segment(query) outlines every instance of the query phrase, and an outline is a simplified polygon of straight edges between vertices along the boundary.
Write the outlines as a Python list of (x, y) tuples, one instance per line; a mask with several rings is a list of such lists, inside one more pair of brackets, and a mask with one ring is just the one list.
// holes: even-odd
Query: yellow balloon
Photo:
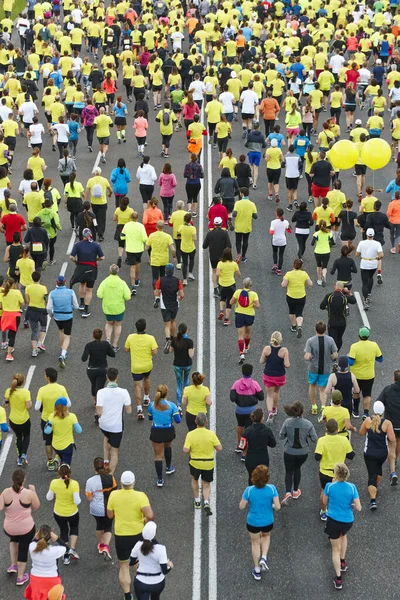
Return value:
[(345, 170), (354, 167), (359, 156), (358, 150), (355, 144), (349, 140), (340, 140), (333, 145), (329, 152), (329, 158), (333, 166), (337, 169)]
[(379, 138), (374, 138), (367, 141), (363, 146), (361, 152), (361, 160), (372, 170), (380, 169), (386, 166), (391, 160), (391, 148), (388, 142)]

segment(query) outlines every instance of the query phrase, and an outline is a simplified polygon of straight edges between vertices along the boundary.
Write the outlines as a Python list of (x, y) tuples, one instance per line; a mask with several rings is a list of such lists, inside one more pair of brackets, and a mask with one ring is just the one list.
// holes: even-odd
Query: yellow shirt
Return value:
[(53, 413), (54, 409), (55, 402), (58, 398), (63, 397), (68, 399), (68, 395), (67, 391), (65, 387), (56, 382), (54, 383), (49, 383), (39, 388), (37, 395), (37, 401), (41, 403), (42, 407), (41, 419), (47, 422)]
[(141, 533), (145, 524), (142, 509), (150, 506), (150, 502), (146, 494), (132, 489), (113, 490), (108, 499), (107, 509), (114, 511), (114, 534), (120, 536), (128, 536), (137, 535)]
[(220, 117), (223, 113), (223, 107), (222, 103), (217, 100), (212, 100), (206, 105), (205, 112), (207, 116), (209, 123), (217, 123), (220, 121)]
[(29, 419), (29, 413), (25, 403), (31, 401), (31, 395), (29, 390), (22, 387), (20, 388), (17, 387), (10, 397), (10, 388), (7, 389), (4, 396), (8, 402), (10, 407), (9, 420), (13, 423), (19, 425), (26, 423)]
[[(91, 191), (90, 200), (91, 203), (97, 205), (103, 205), (107, 203), (107, 195), (108, 183), (107, 179), (99, 175), (98, 175), (89, 179), (87, 183), (87, 188)], [(93, 189), (96, 184), (100, 184), (103, 190), (103, 194), (101, 198), (94, 197), (92, 194)]]
[[(5, 410), (3, 407), (0, 407), (0, 426), (7, 423), (6, 411)], [(0, 427), (0, 442), (2, 439), (2, 431)]]
[(65, 110), (63, 105), (59, 102), (54, 102), (50, 107), (50, 111), (52, 122), (53, 123), (58, 123), (58, 121), (59, 117), (63, 115)]
[[(239, 289), (234, 292), (233, 296), (237, 301), (235, 304), (235, 311), (239, 314), (243, 314), (251, 316), (255, 315), (254, 303), (258, 301), (258, 294), (255, 292), (247, 289), (241, 290), (243, 289)], [(238, 300), (240, 295), (242, 291), (247, 291), (249, 298), (249, 305), (246, 307), (241, 306)]]
[(346, 201), (346, 197), (344, 193), (339, 190), (332, 190), (328, 192), (327, 196), (329, 203), (329, 207), (333, 210), (335, 217), (338, 217), (340, 213), (343, 209), (343, 205)]
[[(189, 449), (190, 453), (190, 465), (198, 469), (205, 470), (212, 470), (214, 467), (214, 451), (215, 447), (220, 445), (220, 442), (215, 433), (205, 428), (197, 428), (194, 430), (189, 432), (186, 436), (184, 444), (184, 448)], [(210, 459), (208, 460), (200, 460), (202, 459)]]
[(188, 213), (184, 210), (177, 210), (172, 213), (170, 218), (169, 221), (172, 225), (173, 227), (173, 238), (176, 239), (178, 238), (178, 232), (184, 221), (184, 216)]
[(377, 343), (369, 340), (361, 340), (351, 345), (348, 357), (354, 359), (354, 364), (350, 366), (350, 371), (354, 374), (357, 379), (364, 380), (375, 378), (375, 359), (381, 357), (382, 353)]
[(125, 349), (129, 349), (131, 358), (131, 372), (137, 374), (147, 373), (151, 371), (153, 367), (153, 356), (152, 352), (158, 348), (158, 345), (154, 336), (143, 333), (144, 334), (135, 333), (129, 335), (125, 343)]
[(172, 237), (168, 234), (162, 231), (155, 231), (157, 232), (151, 233), (146, 243), (151, 249), (150, 264), (153, 266), (164, 266), (168, 263), (169, 259), (169, 248), (173, 243)]
[(117, 224), (120, 225), (124, 225), (129, 222), (134, 211), (132, 208), (128, 207), (123, 211), (119, 207), (115, 210), (114, 214), (117, 218)]
[(255, 203), (251, 201), (247, 198), (243, 198), (243, 199), (236, 201), (234, 207), (234, 213), (236, 213), (234, 226), (235, 232), (240, 233), (250, 233), (252, 230), (253, 215), (257, 215), (257, 209)]
[(312, 90), (308, 93), (311, 99), (311, 104), (312, 108), (317, 109), (321, 107), (322, 102), (323, 94), (321, 90)]
[(5, 138), (10, 137), (16, 137), (16, 136), (18, 129), (18, 125), (14, 120), (8, 119), (2, 123), (3, 130), (4, 132), (4, 136)]
[(266, 153), (267, 161), (266, 165), (268, 169), (277, 170), (281, 168), (281, 164), (283, 157), (281, 149), (277, 147), (271, 147), (266, 150)]
[(35, 269), (35, 264), (32, 258), (19, 258), (16, 263), (16, 269), (19, 270), (20, 277), (20, 281), (21, 285), (26, 286), (33, 284), (32, 274)]
[(237, 160), (236, 158), (232, 156), (231, 158), (227, 156), (226, 156), (221, 159), (220, 163), (220, 167), (221, 169), (226, 168), (228, 168), (230, 172), (231, 177), (235, 177), (235, 165), (237, 164)]
[(373, 196), (368, 196), (364, 198), (363, 198), (361, 202), (361, 207), (363, 208), (363, 212), (366, 213), (370, 213), (374, 212), (374, 205), (377, 200), (377, 198)]
[(293, 270), (289, 271), (285, 274), (284, 279), (288, 281), (287, 291), (287, 295), (291, 298), (298, 299), (306, 297), (305, 283), (309, 278), (309, 276), (306, 272), (299, 269), (297, 270)]
[(23, 204), (27, 206), (28, 216), (28, 221), (30, 224), (41, 209), (42, 211), (42, 205), (44, 202), (44, 196), (42, 191), (38, 192), (32, 191), (27, 193), (24, 197)]
[(110, 124), (112, 124), (112, 119), (107, 115), (103, 114), (96, 117), (94, 121), (96, 128), (96, 136), (99, 138), (105, 138), (110, 136)]
[(223, 139), (227, 137), (231, 131), (231, 126), (229, 122), (221, 121), (217, 123), (216, 127), (217, 135), (217, 139)]
[(219, 261), (217, 265), (217, 269), (219, 270), (219, 279), (218, 279), (220, 287), (229, 287), (235, 284), (235, 273), (239, 271), (239, 267), (235, 261)]
[(345, 421), (350, 419), (350, 414), (347, 408), (340, 406), (333, 405), (331, 406), (326, 406), (323, 408), (322, 415), (327, 422), (330, 419), (335, 419), (337, 422), (339, 435), (343, 436), (347, 436), (347, 431)]
[(334, 91), (331, 95), (331, 108), (340, 108), (342, 101), (342, 92), (338, 91)]
[(184, 388), (183, 395), (188, 400), (187, 405), (187, 412), (193, 415), (196, 415), (200, 412), (206, 412), (207, 408), (206, 401), (206, 397), (211, 393), (208, 387), (201, 385), (197, 386), (191, 385)]
[(44, 176), (42, 168), (45, 164), (45, 163), (44, 159), (39, 156), (32, 156), (28, 159), (28, 164), (30, 169), (31, 168), (33, 172), (33, 177), (36, 181), (40, 180), (44, 178)]
[(29, 296), (29, 307), (36, 308), (44, 309), (46, 306), (46, 302), (45, 297), (48, 292), (46, 286), (36, 283), (27, 286), (25, 291)]
[(53, 492), (55, 496), (54, 513), (62, 517), (72, 516), (78, 512), (78, 508), (74, 501), (73, 493), (79, 493), (80, 490), (78, 481), (70, 479), (68, 487), (67, 488), (65, 480), (59, 478), (51, 481), (49, 489)]
[(187, 253), (192, 253), (195, 249), (195, 243), (194, 239), (196, 235), (196, 229), (193, 225), (182, 224), (178, 231), (178, 235), (181, 240), (181, 251)]
[(73, 427), (75, 423), (78, 423), (78, 419), (74, 413), (68, 413), (66, 417), (62, 419), (54, 415), (50, 415), (50, 420), (52, 423), (53, 433), (53, 437), (52, 444), (54, 448), (61, 451), (65, 449), (69, 446), (74, 443)]
[(319, 469), (322, 474), (332, 477), (335, 464), (344, 462), (348, 453), (352, 452), (352, 447), (347, 437), (336, 435), (326, 435), (320, 438), (319, 437), (314, 453), (323, 455), (319, 464)]

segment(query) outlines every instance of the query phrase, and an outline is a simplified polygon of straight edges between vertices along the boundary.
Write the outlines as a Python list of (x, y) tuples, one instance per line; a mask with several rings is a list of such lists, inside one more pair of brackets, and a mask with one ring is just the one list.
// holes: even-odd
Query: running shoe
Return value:
[(370, 414), (366, 411), (364, 411), (362, 417), (362, 421), (366, 421), (365, 420), (369, 415)]
[(267, 558), (263, 556), (262, 556), (259, 562), (259, 565), (262, 571), (268, 571), (269, 569), (268, 563), (267, 562)]
[(282, 504), (286, 504), (287, 501), (292, 498), (292, 493), (288, 492), (286, 492), (282, 500)]
[(163, 487), (164, 485), (164, 480), (162, 479), (158, 479), (157, 482), (157, 487)]
[(376, 510), (377, 508), (377, 504), (376, 499), (371, 499), (370, 502), (370, 510)]
[(317, 285), (321, 286), (322, 284), (322, 280), (317, 280)]
[(194, 499), (194, 508), (197, 509), (201, 509), (201, 501)]
[(275, 194), (275, 203), (280, 203), (280, 198), (279, 194)]
[(88, 318), (91, 314), (89, 310), (84, 310), (81, 314), (82, 318)]
[(7, 570), (7, 573), (10, 574), (17, 573), (17, 565), (10, 565)]
[(296, 336), (299, 340), (302, 336), (302, 328), (301, 326), (297, 326), (297, 331), (296, 333), (298, 334)]
[(249, 344), (247, 347), (245, 344), (244, 350), (244, 354), (247, 354), (249, 351), (249, 346), (250, 348)]
[(79, 556), (75, 549), (71, 548), (70, 548), (68, 553), (71, 558), (75, 560), (79, 560)]
[(225, 318), (223, 322), (224, 327), (225, 326), (229, 326), (231, 323), (230, 319)]
[(241, 263), (246, 263), (247, 261), (247, 257), (243, 255), (242, 256)]
[(121, 268), (122, 264), (122, 257), (119, 257), (117, 260), (117, 264), (118, 268)]
[(44, 343), (38, 343), (37, 348), (40, 352), (45, 352), (46, 350), (45, 345), (44, 347)]
[(142, 410), (138, 410), (137, 413), (137, 420), (144, 420), (143, 410), (142, 412)]
[(326, 287), (326, 277), (324, 276), (322, 276), (321, 282), (321, 286), (324, 287)]
[(104, 558), (106, 561), (110, 561), (112, 560), (112, 556), (110, 552), (109, 546), (104, 544), (105, 545), (100, 545), (102, 546), (102, 550), (101, 552), (104, 557)]
[(357, 419), (359, 418), (359, 411), (353, 408), (352, 412), (352, 416)]
[(274, 413), (272, 411), (268, 411), (268, 415), (267, 419), (266, 424), (272, 424), (273, 422), (274, 417)]
[(346, 560), (342, 559), (341, 560), (340, 568), (341, 572), (346, 572), (348, 570), (348, 566)]
[(321, 407), (320, 412), (320, 414), (318, 418), (318, 423), (320, 423), (324, 422), (325, 418), (324, 419), (323, 408), (325, 407)]
[(318, 406), (315, 404), (313, 404), (311, 410), (311, 414), (314, 415), (318, 414)]
[(20, 458), (21, 458), (23, 466), (29, 465), (28, 464), (27, 455), (24, 453), (22, 453)]
[(398, 484), (398, 476), (396, 472), (392, 472), (391, 474), (390, 472), (390, 485), (393, 486), (397, 486)]
[(143, 401), (143, 406), (148, 407), (150, 404), (150, 397), (148, 396), (144, 396)]
[(17, 577), (16, 584), (17, 586), (21, 586), (28, 582), (29, 580), (29, 575), (28, 573), (24, 573), (24, 574), (21, 578)]
[(60, 459), (58, 455), (56, 455), (53, 460), (53, 463), (55, 467), (55, 470), (59, 470), (58, 469), (60, 465)]
[(8, 347), (8, 343), (6, 342), (2, 342), (1, 345), (1, 350), (7, 350)]
[(32, 349), (31, 356), (33, 357), (37, 357), (38, 355), (39, 354), (37, 349), (35, 348), (36, 349)]
[(195, 278), (194, 274), (189, 272), (188, 277), (188, 279), (194, 281), (195, 279)]
[(240, 264), (241, 260), (242, 260), (242, 256), (239, 254), (238, 254), (235, 259), (235, 262), (238, 264)]
[(65, 357), (62, 355), (60, 355), (58, 359), (59, 361), (59, 367), (62, 369), (66, 368), (65, 367)]
[(81, 303), (78, 308), (80, 311), (84, 311), (85, 309), (84, 303)]
[(241, 449), (239, 445), (237, 447), (236, 445), (235, 452), (236, 453), (241, 454), (243, 450)]
[(13, 358), (12, 354), (7, 354), (6, 357), (6, 361), (11, 362), (15, 361), (14, 360), (14, 356)]
[(29, 322), (25, 320), (23, 323), (24, 330), (25, 329), (29, 329)]
[(136, 296), (137, 293), (136, 286), (132, 286), (131, 289), (131, 296)]
[(301, 495), (302, 493), (300, 489), (296, 490), (298, 491), (293, 491), (292, 495), (293, 499), (298, 499)]
[(23, 466), (22, 458), (20, 457), (18, 457), (17, 462), (17, 466)]
[(241, 457), (241, 461), (244, 462), (246, 461), (246, 454), (244, 453), (242, 453)]
[(282, 275), (282, 271), (280, 269), (276, 269), (275, 272), (276, 275), (280, 276)]
[(141, 282), (140, 279), (136, 279), (138, 280), (135, 280), (135, 286), (138, 287), (139, 287)]
[(69, 565), (71, 561), (71, 558), (67, 552), (64, 556), (63, 560), (63, 564), (65, 565)]
[(215, 289), (214, 287), (214, 298), (219, 298), (219, 290), (217, 286)]
[(273, 199), (273, 196), (272, 195), (268, 195), (267, 199), (270, 201), (274, 200)]
[(153, 307), (156, 309), (158, 309), (160, 305), (160, 298), (156, 298), (154, 301)]
[(224, 318), (224, 311), (221, 310), (218, 315), (217, 319), (219, 320), (223, 320)]
[(163, 350), (164, 354), (169, 354), (169, 350), (171, 345), (171, 340), (172, 339), (168, 338), (165, 343), (164, 348)]
[(187, 279), (183, 279), (182, 284), (184, 285), (182, 286), (186, 286), (188, 285), (188, 281)]
[(292, 205), (288, 205), (286, 208), (286, 209), (288, 212), (292, 212), (293, 211), (293, 207)]
[(382, 276), (379, 272), (377, 276), (377, 283), (379, 284), (383, 284)]
[(292, 333), (293, 332), (297, 332), (297, 327), (296, 325), (292, 325), (290, 329)]
[(50, 471), (54, 471), (55, 469), (55, 465), (53, 460), (48, 460), (47, 463), (47, 470)]
[(213, 513), (212, 512), (210, 506), (208, 502), (204, 502), (203, 508), (206, 516), (208, 517), (212, 516)]
[(278, 265), (276, 264), (275, 263), (271, 269), (271, 271), (276, 272), (277, 268), (278, 270)]
[(240, 354), (239, 360), (239, 364), (243, 364), (245, 361), (245, 356), (244, 354)]
[(325, 510), (324, 512), (321, 508), (320, 513), (320, 517), (321, 521), (327, 521), (327, 515)]
[(166, 468), (166, 473), (167, 475), (171, 475), (171, 474), (175, 473), (175, 469), (173, 465), (170, 465), (170, 466)]
[(120, 347), (118, 346), (112, 346), (113, 349), (116, 354), (120, 349)]
[(257, 581), (260, 581), (261, 579), (261, 572), (255, 568), (252, 569), (252, 574), (253, 578)]
[(341, 577), (336, 577), (334, 580), (334, 585), (335, 589), (341, 590), (343, 588), (342, 579)]

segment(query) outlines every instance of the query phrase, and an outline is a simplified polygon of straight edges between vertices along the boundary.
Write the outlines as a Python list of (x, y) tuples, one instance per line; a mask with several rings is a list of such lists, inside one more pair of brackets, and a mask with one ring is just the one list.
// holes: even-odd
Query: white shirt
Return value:
[(83, 63), (82, 59), (78, 56), (79, 57), (74, 58), (72, 68), (73, 71), (80, 71), (81, 67)]
[(233, 102), (231, 102), (235, 99), (233, 94), (232, 93), (227, 91), (228, 92), (224, 92), (219, 95), (219, 100), (222, 104), (223, 106), (223, 110), (224, 114), (228, 113), (232, 113), (234, 111)]
[(203, 96), (205, 91), (205, 85), (202, 81), (198, 80), (195, 80), (190, 84), (189, 89), (191, 92), (193, 89), (193, 99), (194, 101), (199, 100), (203, 100)]
[(242, 103), (242, 113), (253, 115), (255, 114), (255, 107), (258, 103), (258, 98), (256, 93), (252, 90), (246, 90), (241, 93), (240, 100)]
[(71, 15), (73, 22), (77, 24), (81, 24), (82, 20), (83, 13), (82, 12), (79, 8), (75, 8), (75, 9), (71, 11)]
[(10, 114), (14, 111), (7, 106), (0, 106), (0, 117), (3, 122), (7, 121), (8, 119), (9, 114)]
[(23, 18), (19, 18), (16, 24), (16, 27), (20, 36), (23, 36), (26, 30), (29, 26), (29, 22), (28, 20)]
[(90, 514), (94, 516), (101, 517), (106, 516), (105, 511), (105, 501), (104, 494), (102, 490), (102, 480), (100, 475), (97, 474), (87, 480), (86, 485), (85, 492), (92, 494), (92, 498), (90, 504)]
[(22, 104), (20, 108), (20, 112), (22, 115), (22, 119), (24, 123), (31, 123), (33, 122), (33, 118), (38, 112), (38, 110), (34, 102), (28, 101)]
[(20, 193), (21, 191), (23, 196), (28, 193), (32, 191), (31, 188), (31, 183), (37, 180), (23, 180), (20, 182), (19, 189)]
[(177, 31), (171, 35), (171, 37), (173, 41), (173, 49), (181, 49), (182, 47), (182, 40), (184, 39), (184, 35), (181, 32)]
[(98, 391), (96, 405), (103, 408), (102, 414), (99, 420), (99, 425), (102, 430), (112, 433), (118, 433), (123, 431), (123, 418), (122, 420), (124, 406), (131, 406), (131, 399), (128, 390), (118, 387), (111, 387), (107, 386), (107, 387)]
[(139, 181), (139, 185), (148, 185), (153, 186), (157, 178), (156, 172), (153, 166), (149, 164), (143, 164), (143, 168), (139, 166), (136, 173), (136, 177)]
[(360, 268), (366, 270), (377, 269), (378, 261), (377, 257), (378, 253), (383, 251), (381, 243), (374, 240), (367, 239), (359, 242), (356, 252), (360, 253), (361, 257)]
[(270, 225), (270, 234), (272, 231), (272, 244), (275, 246), (285, 246), (287, 242), (285, 232), (289, 227), (289, 223), (286, 219), (282, 221), (279, 219), (274, 219)]
[(329, 64), (332, 70), (332, 73), (337, 74), (338, 74), (341, 68), (343, 67), (345, 60), (343, 56), (334, 54), (336, 55), (331, 57)]
[(30, 125), (29, 130), (31, 134), (30, 142), (34, 144), (38, 144), (42, 143), (42, 136), (45, 132), (44, 128), (42, 124), (38, 123), (39, 124), (34, 124)]
[(58, 123), (54, 125), (51, 128), (57, 131), (57, 141), (61, 143), (68, 143), (68, 139), (69, 129), (68, 124)]
[[(160, 565), (169, 563), (168, 562), (166, 547), (160, 544), (155, 544), (152, 552), (145, 557), (141, 552), (142, 541), (138, 541), (131, 552), (131, 557), (138, 559), (139, 566), (138, 567), (138, 572), (147, 573), (159, 573), (161, 570)], [(166, 576), (161, 572), (160, 575), (155, 575), (147, 577), (142, 575), (137, 574), (137, 579), (142, 582), (148, 584), (156, 584), (162, 582)]]
[(58, 575), (57, 559), (61, 558), (66, 553), (66, 547), (62, 545), (51, 544), (43, 551), (36, 553), (34, 551), (38, 543), (34, 541), (29, 544), (29, 551), (32, 562), (31, 575), (38, 577), (44, 577), (48, 578), (57, 577)]
[(300, 162), (300, 158), (297, 154), (293, 153), (287, 153), (285, 156), (285, 161), (286, 165), (285, 176), (287, 178), (298, 178), (300, 175), (299, 166)]
[(359, 69), (359, 79), (358, 84), (367, 85), (369, 82), (371, 75), (371, 71), (370, 71), (366, 68), (363, 68)]
[[(394, 86), (389, 92), (388, 96), (392, 99), (390, 100), (394, 103), (399, 100), (400, 100), (400, 88), (395, 88)], [(398, 105), (396, 108), (395, 115), (396, 117), (397, 112), (399, 109)]]

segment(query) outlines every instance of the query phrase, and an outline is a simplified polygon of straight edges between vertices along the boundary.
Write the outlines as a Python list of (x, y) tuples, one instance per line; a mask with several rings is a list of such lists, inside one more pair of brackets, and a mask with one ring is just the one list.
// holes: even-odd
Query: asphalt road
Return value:
[[(175, 568), (167, 582), (164, 599), (195, 600), (262, 599), (268, 594), (279, 600), (330, 597), (335, 594), (329, 544), (319, 517), (318, 467), (311, 455), (303, 468), (302, 497), (290, 503), (277, 515), (270, 551), (270, 570), (259, 583), (252, 580), (250, 546), (245, 526), (245, 515), (238, 510), (240, 497), (247, 484), (247, 472), (235, 452), (235, 411), (229, 400), (229, 388), (240, 375), (235, 327), (224, 328), (215, 320), (216, 302), (210, 301), (208, 255), (199, 250), (194, 274), (197, 280), (186, 288), (177, 320), (188, 323), (190, 336), (195, 340), (197, 365), (207, 374), (206, 384), (211, 385), (215, 407), (210, 417), (224, 448), (217, 458), (217, 483), (212, 492), (217, 511), (208, 522), (193, 511), (188, 464), (181, 450), (186, 432), (185, 423), (179, 424), (173, 448), (174, 475), (167, 477), (164, 488), (157, 489), (148, 422), (137, 422), (134, 416), (127, 418), (117, 474), (128, 468), (134, 470), (137, 481), (136, 488), (148, 493), (159, 526), (158, 537), (167, 547)], [(71, 347), (65, 371), (60, 373), (59, 381), (66, 386), (83, 429), (73, 461), (73, 476), (81, 485), (82, 495), (80, 535), (77, 548), (81, 558), (77, 563), (59, 568), (70, 599), (79, 600), (84, 595), (90, 600), (100, 597), (120, 598), (116, 563), (105, 563), (97, 554), (94, 527), (83, 492), (86, 479), (92, 475), (92, 459), (102, 453), (102, 433), (94, 426), (90, 387), (80, 355), (94, 327), (105, 325), (100, 303), (95, 297), (91, 307), (91, 318), (84, 320), (75, 315)], [(315, 286), (308, 293), (302, 339), (298, 341), (290, 332), (284, 291), (280, 287), (280, 279), (271, 273), (272, 251), (270, 247), (269, 224), (274, 217), (275, 205), (266, 200), (266, 171), (261, 168), (258, 189), (249, 195), (257, 204), (259, 216), (251, 236), (247, 264), (241, 266), (242, 275), (251, 277), (261, 302), (253, 332), (252, 344), (247, 359), (255, 365), (255, 377), (261, 382), (260, 354), (272, 331), (280, 330), (289, 349), (291, 365), (282, 395), (282, 404), (300, 400), (306, 404), (306, 416), (310, 416), (303, 349), (316, 321), (326, 316), (318, 308), (325, 291)], [(386, 598), (397, 598), (396, 570), (400, 543), (398, 534), (397, 515), (400, 505), (398, 489), (389, 487), (387, 464), (380, 494), (378, 512), (369, 513), (366, 471), (362, 457), (362, 439), (356, 434), (353, 439), (356, 456), (351, 466), (351, 480), (358, 486), (363, 507), (349, 536), (348, 571), (345, 576), (342, 598), (375, 598), (384, 591)], [(390, 256), (388, 238), (383, 269), (384, 285), (374, 287), (372, 304), (368, 316), (372, 329), (371, 338), (380, 344), (385, 360), (377, 369), (373, 398), (391, 379), (397, 365), (397, 338), (392, 326), (398, 320), (398, 256)], [(1, 394), (7, 388), (14, 372), (28, 373), (30, 366), (35, 367), (30, 387), (34, 401), (39, 387), (44, 384), (43, 368), (58, 365), (58, 339), (55, 325), (51, 321), (46, 341), (47, 352), (33, 360), (30, 355), (30, 331), (19, 329), (14, 364), (7, 364), (1, 356)], [(52, 506), (44, 499), (53, 474), (47, 472), (40, 430), (40, 416), (33, 412), (27, 483), (35, 483), (42, 504), (34, 519), (38, 525), (46, 522), (54, 525)], [(138, 295), (128, 303), (121, 340), (121, 346), (139, 316), (147, 319), (149, 332), (155, 335), (160, 346), (165, 342), (160, 312), (153, 309), (150, 268), (144, 260)], [(132, 109), (129, 105), (128, 144), (119, 147), (114, 131), (103, 175), (108, 176), (122, 155), (134, 179), (129, 191), (132, 206), (141, 212), (142, 204), (135, 175), (139, 163), (132, 131)], [(60, 213), (63, 230), (58, 236), (55, 265), (46, 269), (42, 280), (51, 290), (64, 262), (71, 235), (68, 213), (61, 204)], [(174, 133), (171, 148), (171, 163), (179, 182), (175, 199), (185, 199), (183, 169), (188, 157), (184, 132)], [(174, 399), (175, 385), (171, 357), (160, 352), (154, 362), (152, 377), (152, 395), (158, 383), (167, 383)], [(106, 258), (99, 268), (99, 281), (107, 275), (109, 265), (116, 261), (117, 253), (112, 217), (114, 202), (111, 198), (107, 218), (106, 238), (103, 247)], [(9, 563), (7, 538), (2, 534), (0, 549), (0, 599), (23, 597), (4, 572)], [(218, 154), (208, 146), (205, 153), (204, 212), (211, 199), (208, 191), (218, 177)], [(78, 180), (85, 184), (91, 173), (97, 153), (88, 154), (83, 132), (78, 147)], [(280, 443), (271, 453), (271, 479), (282, 496), (284, 491), (283, 449)], [(159, 175), (164, 161), (159, 155), (160, 135), (151, 109), (148, 152)], [(19, 137), (12, 178), (14, 196), (30, 153), (24, 140)], [(49, 167), (46, 173), (61, 192), (62, 186), (56, 169), (58, 154), (51, 152), (51, 140), (47, 135), (42, 153)], [(342, 352), (346, 353), (363, 321), (356, 305), (351, 311)], [(120, 385), (133, 391), (128, 357), (121, 352), (109, 363), (120, 368)], [(8, 486), (11, 474), (17, 464), (13, 446), (6, 458), (0, 481), (1, 488)], [(343, 189), (348, 197), (356, 198), (355, 180), (350, 169), (342, 174)], [(384, 187), (395, 171), (393, 162), (375, 175), (375, 187)], [(234, 124), (232, 147), (236, 157), (244, 151), (239, 124)], [(289, 241), (283, 269), (289, 269), (296, 252), (294, 235)], [(305, 256), (305, 268), (316, 283), (315, 262), (309, 247)], [(300, 182), (299, 199), (307, 198), (306, 181)], [(272, 428), (277, 433), (283, 420), (281, 410)], [(129, 282), (128, 267), (123, 264), (120, 276)], [(361, 290), (360, 276), (354, 277), (354, 290)], [(200, 214), (196, 222), (198, 229), (207, 227)], [(208, 152), (212, 152), (211, 170), (207, 170)], [(68, 263), (66, 275), (70, 279), (73, 265)], [(384, 192), (381, 197), (386, 208), (389, 198)], [(331, 262), (340, 252), (337, 247), (332, 252)], [(317, 432), (323, 434), (323, 426), (316, 424)], [(333, 284), (333, 277), (328, 277), (328, 290)], [(373, 180), (369, 171), (366, 182)]]

